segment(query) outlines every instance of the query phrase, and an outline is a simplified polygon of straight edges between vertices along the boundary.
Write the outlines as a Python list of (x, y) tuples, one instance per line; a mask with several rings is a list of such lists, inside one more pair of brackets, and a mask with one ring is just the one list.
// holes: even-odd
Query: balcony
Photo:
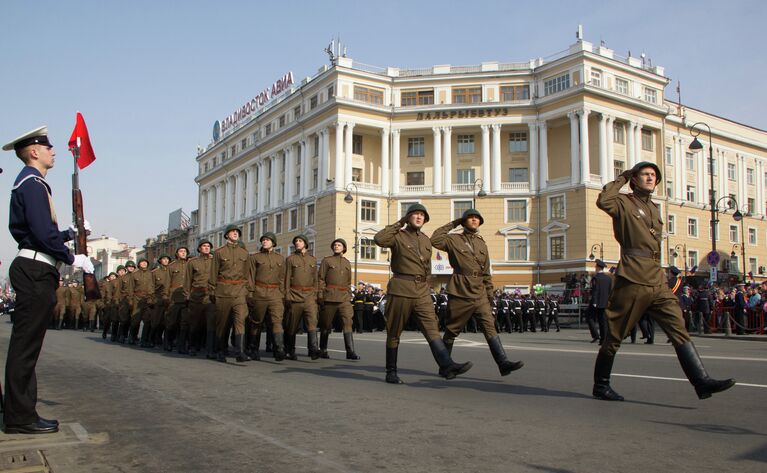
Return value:
[(381, 192), (381, 185), (379, 184), (363, 182), (354, 182), (354, 183), (358, 188), (361, 191), (377, 192), (375, 193)]
[(402, 187), (400, 193), (403, 194), (424, 194), (432, 192), (432, 185), (407, 185)]
[(520, 192), (529, 192), (529, 182), (501, 182), (501, 191)]

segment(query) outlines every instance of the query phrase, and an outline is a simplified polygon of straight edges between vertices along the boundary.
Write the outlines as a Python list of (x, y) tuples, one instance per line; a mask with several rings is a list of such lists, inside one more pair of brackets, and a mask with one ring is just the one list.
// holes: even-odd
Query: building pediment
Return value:
[(372, 225), (370, 226), (363, 227), (359, 229), (360, 234), (370, 235), (374, 235), (383, 229), (377, 226)]
[(560, 222), (554, 221), (542, 228), (542, 231), (547, 233), (566, 232), (569, 228), (570, 225)]
[(515, 224), (499, 229), (499, 233), (503, 235), (507, 236), (511, 234), (522, 234), (529, 235), (534, 233), (534, 229), (523, 225)]

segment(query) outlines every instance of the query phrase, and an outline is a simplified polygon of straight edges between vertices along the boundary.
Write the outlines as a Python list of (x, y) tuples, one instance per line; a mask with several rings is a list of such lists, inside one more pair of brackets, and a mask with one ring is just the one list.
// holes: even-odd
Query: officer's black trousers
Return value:
[(16, 302), (13, 327), (10, 338), (5, 373), (5, 405), (4, 424), (9, 425), (33, 423), (39, 421), (35, 407), (37, 400), (37, 384), (35, 368), (42, 346), (47, 326), (56, 303), (55, 291), (58, 286), (59, 273), (55, 267), (43, 262), (17, 256), (13, 261), (9, 270), (10, 281), (16, 293)]

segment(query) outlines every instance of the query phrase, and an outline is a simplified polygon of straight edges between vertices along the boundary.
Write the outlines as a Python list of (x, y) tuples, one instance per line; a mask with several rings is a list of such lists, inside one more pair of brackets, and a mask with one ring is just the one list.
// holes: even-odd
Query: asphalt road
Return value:
[[(701, 402), (684, 376), (670, 345), (624, 345), (614, 365), (613, 387), (628, 399), (621, 403), (600, 402), (590, 397), (593, 361), (598, 347), (591, 345), (586, 331), (573, 329), (549, 333), (501, 335), (511, 359), (523, 359), (525, 368), (501, 378), (481, 335), (469, 334), (458, 340), (453, 353), (457, 361), (473, 360), (475, 367), (465, 375), (450, 381), (440, 378), (428, 347), (419, 333), (405, 332), (400, 350), (399, 372), (405, 386), (384, 383), (384, 336), (380, 333), (355, 336), (360, 361), (345, 361), (341, 333), (331, 335), (331, 360), (267, 361), (223, 365), (212, 361), (103, 342), (98, 334), (69, 331), (49, 331), (38, 367), (40, 415), (62, 421), (61, 433), (35, 437), (0, 435), (0, 454), (19, 448), (42, 449), (55, 473), (74, 472), (561, 472), (723, 471), (764, 472), (767, 468), (767, 342), (695, 339), (711, 376), (736, 378), (741, 385)], [(0, 357), (5, 355), (11, 325), (0, 322)], [(300, 355), (305, 355), (305, 337), (299, 337)]]

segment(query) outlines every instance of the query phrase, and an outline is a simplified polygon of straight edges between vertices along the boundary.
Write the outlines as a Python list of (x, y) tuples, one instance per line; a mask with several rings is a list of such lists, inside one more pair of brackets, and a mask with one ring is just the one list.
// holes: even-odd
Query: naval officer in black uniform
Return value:
[(55, 211), (52, 204), (51, 189), (45, 179), (46, 174), (54, 165), (55, 152), (47, 136), (47, 127), (40, 127), (19, 137), (3, 146), (4, 151), (13, 150), (25, 165), (16, 179), (12, 188), (9, 217), (9, 230), (18, 244), (19, 252), (9, 268), (10, 282), (16, 292), (16, 307), (6, 363), (4, 416), (5, 432), (9, 434), (36, 434), (58, 432), (58, 421), (42, 419), (36, 412), (37, 388), (35, 369), (51, 314), (56, 302), (55, 294), (59, 279), (57, 263), (65, 263), (93, 273), (93, 265), (86, 255), (71, 255), (64, 243), (73, 238), (73, 229), (59, 232)]

